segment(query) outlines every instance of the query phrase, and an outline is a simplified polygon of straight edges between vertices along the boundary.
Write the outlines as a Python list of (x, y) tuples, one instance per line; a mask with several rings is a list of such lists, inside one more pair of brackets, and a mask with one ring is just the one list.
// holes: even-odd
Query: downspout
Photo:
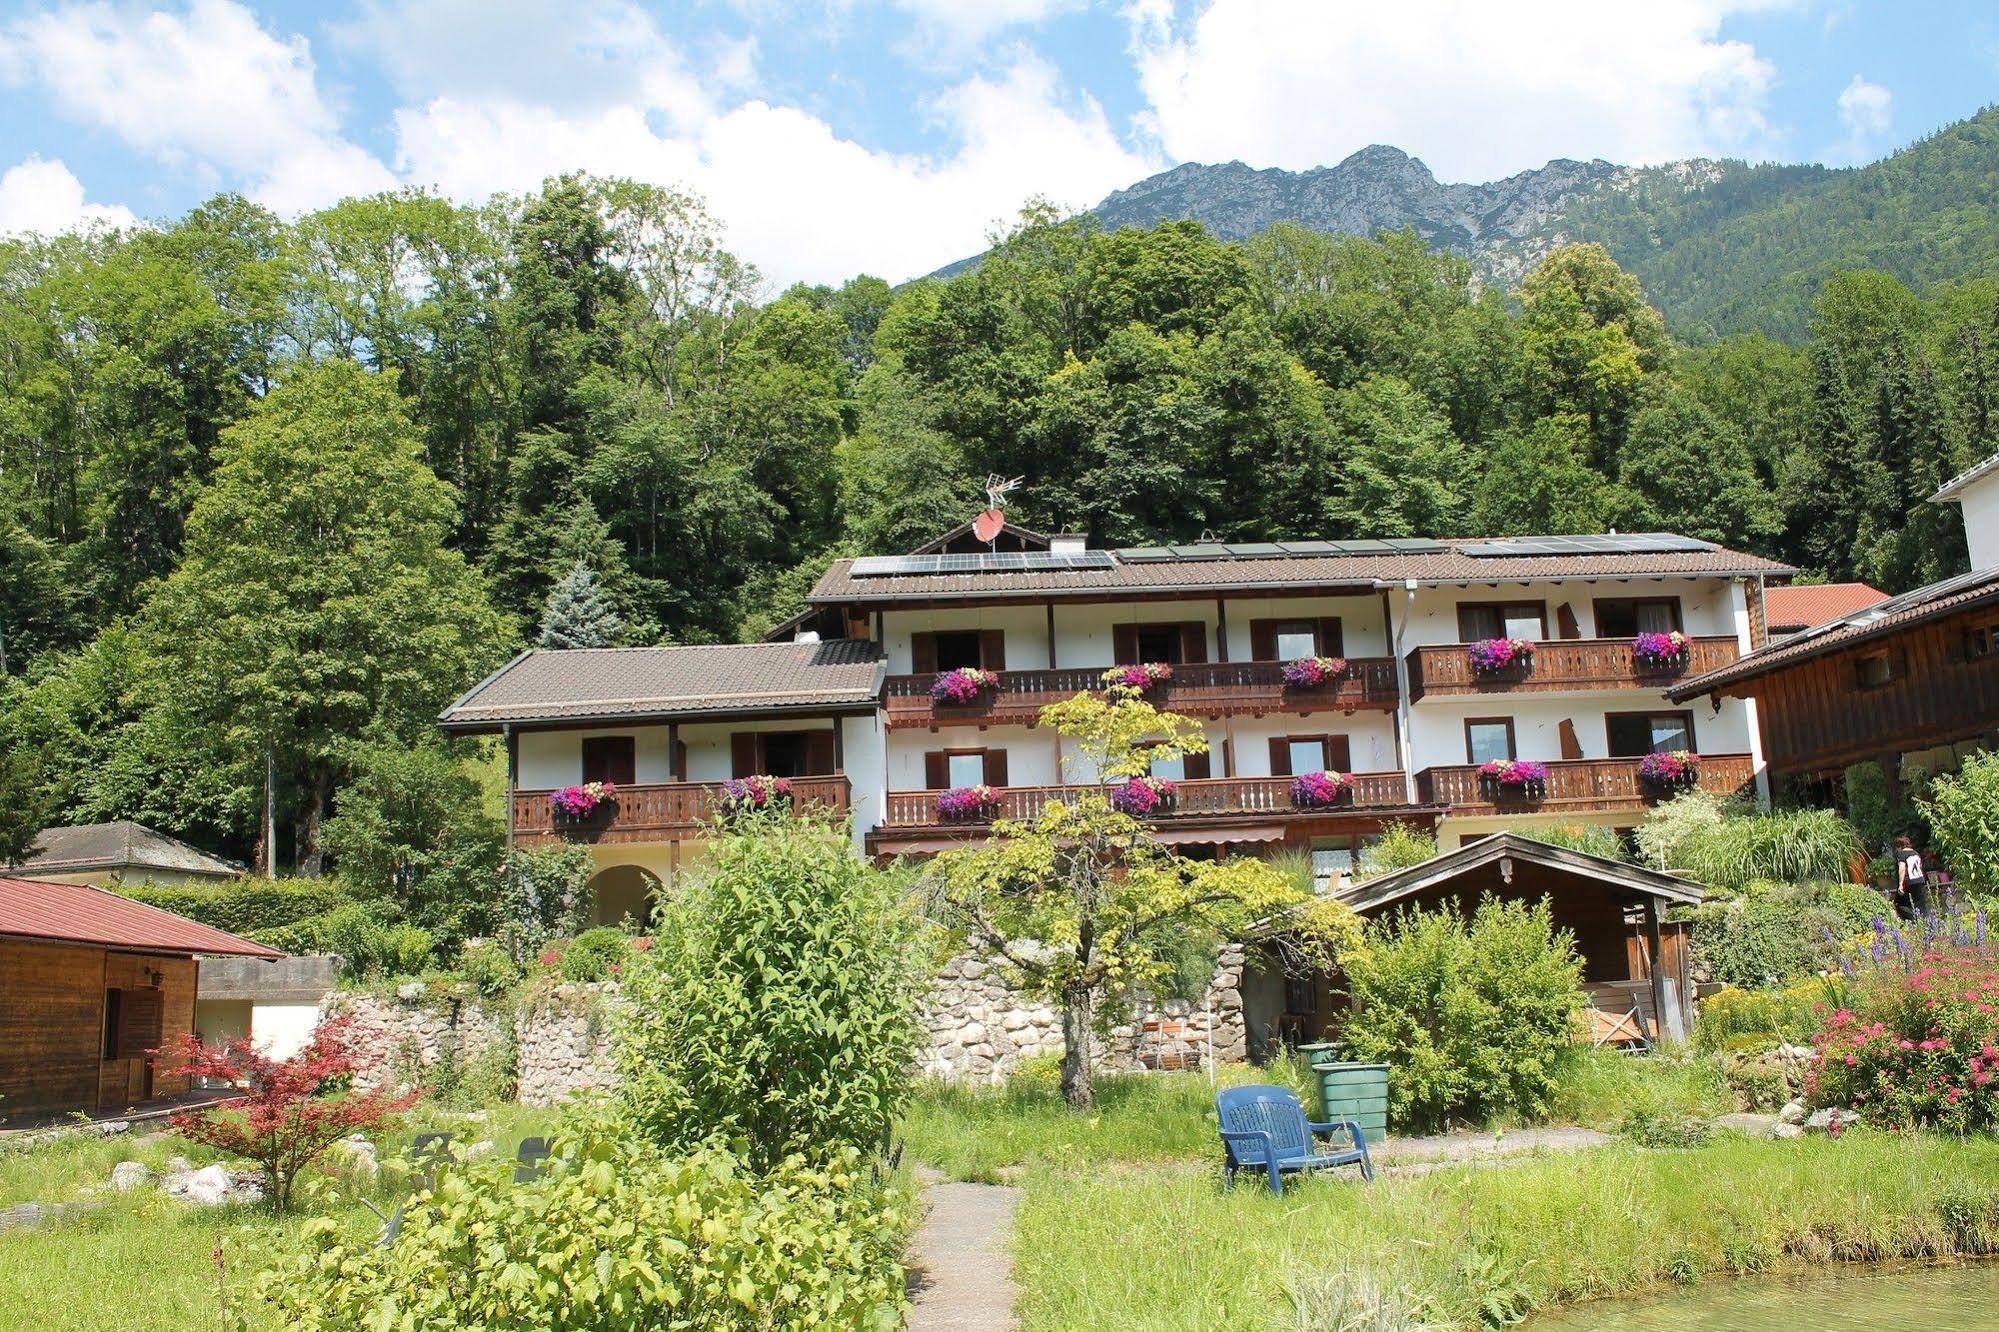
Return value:
[(1410, 684), (1405, 647), (1409, 614), (1418, 586), (1416, 579), (1404, 579), (1404, 613), (1398, 621), (1393, 612), (1393, 606), (1387, 587), (1381, 590), (1384, 614), (1390, 634), (1390, 643), (1397, 684), (1396, 722), (1398, 755), (1404, 778), (1406, 799), (1412, 807), (1417, 801), (1417, 785), (1413, 762), (1413, 718), (1411, 713)]
[(503, 741), (506, 753), (507, 796), (506, 805), (506, 849), (509, 858), (514, 848), (516, 817), (517, 759), (518, 753), (517, 736), (512, 723), (504, 723), (503, 728)]

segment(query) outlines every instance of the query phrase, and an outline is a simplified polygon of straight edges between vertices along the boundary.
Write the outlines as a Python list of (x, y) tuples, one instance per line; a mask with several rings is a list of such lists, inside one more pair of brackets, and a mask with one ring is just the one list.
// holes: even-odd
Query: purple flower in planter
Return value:
[(1344, 658), (1316, 656), (1296, 659), (1283, 666), (1282, 674), (1285, 684), (1290, 687), (1304, 689), (1317, 688), (1336, 681), (1345, 674), (1348, 663)]
[(1549, 773), (1546, 765), (1536, 761), (1494, 759), (1479, 766), (1478, 773), (1481, 780), (1505, 788), (1526, 791), (1539, 788), (1545, 784)]
[(1633, 660), (1639, 668), (1658, 669), (1684, 665), (1688, 654), (1689, 640), (1686, 634), (1676, 630), (1669, 632), (1648, 632), (1638, 634), (1633, 642)]
[(1491, 638), (1468, 644), (1467, 656), (1474, 671), (1480, 673), (1494, 673), (1531, 662), (1534, 646), (1528, 640), (1513, 638)]
[(1171, 678), (1173, 673), (1170, 665), (1161, 661), (1113, 667), (1103, 673), (1101, 679), (1108, 686), (1128, 688), (1142, 694), (1149, 691), (1158, 684)]
[(1320, 771), (1300, 774), (1294, 778), (1291, 789), (1291, 798), (1294, 805), (1303, 808), (1320, 808), (1332, 805), (1351, 789), (1353, 784), (1351, 776), (1333, 771)]
[(1638, 773), (1640, 780), (1649, 785), (1664, 789), (1681, 789), (1692, 785), (1698, 780), (1699, 756), (1683, 750), (1647, 754), (1640, 762)]
[(947, 819), (971, 819), (988, 817), (998, 808), (999, 798), (997, 791), (989, 785), (979, 784), (945, 791), (937, 797), (936, 807), (940, 816)]
[(791, 784), (788, 779), (764, 775), (753, 775), (724, 782), (719, 790), (719, 801), (724, 810), (733, 813), (754, 811), (788, 803), (791, 797)]
[(997, 687), (998, 677), (997, 672), (971, 667), (960, 667), (938, 675), (929, 689), (934, 702), (950, 704), (968, 704), (976, 701), (981, 694)]
[(1175, 798), (1177, 788), (1171, 780), (1150, 776), (1135, 776), (1111, 787), (1108, 801), (1117, 811), (1140, 817), (1152, 815)]
[(616, 785), (606, 782), (589, 782), (565, 787), (552, 793), (549, 798), (552, 809), (558, 816), (573, 819), (587, 818), (594, 813), (601, 803), (615, 795)]

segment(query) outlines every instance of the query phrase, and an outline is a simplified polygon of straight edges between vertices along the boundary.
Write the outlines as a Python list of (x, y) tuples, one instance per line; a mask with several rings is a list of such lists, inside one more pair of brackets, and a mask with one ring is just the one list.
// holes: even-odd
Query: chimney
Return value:
[(1050, 535), (1050, 552), (1054, 554), (1074, 554), (1083, 552), (1087, 547), (1088, 533), (1061, 533)]

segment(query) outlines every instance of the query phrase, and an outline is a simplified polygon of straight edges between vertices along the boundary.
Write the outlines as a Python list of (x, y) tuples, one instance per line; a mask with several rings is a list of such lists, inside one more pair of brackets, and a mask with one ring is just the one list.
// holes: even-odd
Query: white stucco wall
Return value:
[(285, 1059), (303, 1049), (310, 1040), (320, 1018), (318, 1003), (259, 1003), (254, 1003), (251, 1018), (251, 1034), (257, 1047), (272, 1059)]
[[(1348, 736), (1353, 771), (1366, 773), (1393, 770), (1400, 766), (1396, 755), (1392, 720), (1385, 712), (1358, 712), (1351, 715), (1324, 713), (1307, 715), (1273, 714), (1261, 718), (1239, 717), (1212, 724), (1215, 734), (1231, 734), (1234, 776), (1250, 777), (1271, 776), (1269, 740), (1274, 736)], [(1218, 741), (1213, 771), (1221, 775)]]
[[(1045, 727), (1031, 729), (1025, 726), (994, 726), (983, 730), (970, 726), (940, 728), (934, 733), (925, 728), (893, 732), (888, 741), (888, 790), (909, 791), (925, 789), (925, 753), (941, 750), (982, 748), (1006, 750), (1009, 786), (1054, 785), (1065, 779), (1056, 770), (1055, 733)], [(1072, 762), (1068, 780), (1088, 780)]]
[(1605, 691), (1571, 696), (1527, 694), (1469, 697), (1427, 697), (1412, 708), (1411, 738), (1415, 769), (1467, 763), (1465, 721), (1469, 718), (1513, 718), (1517, 757), (1550, 762), (1562, 758), (1559, 726), (1564, 719), (1572, 721), (1583, 758), (1608, 757), (1607, 714), (1612, 712), (1685, 711), (1693, 714), (1695, 747), (1700, 753), (1751, 753), (1746, 711), (1738, 700), (1725, 700), (1718, 715), (1703, 701), (1684, 707), (1669, 703), (1657, 691)]
[(1999, 469), (1964, 486), (1954, 498), (1961, 505), (1969, 549), (1971, 568), (1975, 570), (1999, 568)]
[(1545, 604), (1548, 638), (1559, 637), (1559, 608), (1566, 604), (1574, 614), (1581, 637), (1598, 637), (1594, 603), (1598, 599), (1679, 597), (1684, 631), (1696, 637), (1737, 633), (1737, 601), (1729, 581), (1721, 579), (1643, 578), (1626, 581), (1567, 582), (1418, 588), (1412, 600), (1404, 594), (1393, 594), (1397, 617), (1408, 616), (1403, 648), (1460, 642), (1457, 610), (1460, 603), (1533, 602)]

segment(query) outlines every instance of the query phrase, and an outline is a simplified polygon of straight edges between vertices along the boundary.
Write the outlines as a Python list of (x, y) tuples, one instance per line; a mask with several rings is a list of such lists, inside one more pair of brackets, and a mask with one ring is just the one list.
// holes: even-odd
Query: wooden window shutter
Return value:
[(936, 637), (933, 632), (922, 631), (911, 634), (912, 670), (914, 674), (929, 674), (937, 671), (937, 658)]
[(1003, 747), (984, 750), (984, 779), (986, 786), (1003, 787), (1008, 784), (1008, 771), (1007, 752)]
[(757, 774), (759, 751), (758, 736), (752, 732), (737, 732), (730, 735), (732, 776), (739, 779)]
[(980, 652), (982, 668), (997, 671), (1005, 669), (1004, 634), (1002, 630), (980, 630)]
[(1564, 718), (1559, 724), (1558, 730), (1561, 755), (1564, 760), (1580, 759), (1584, 756), (1573, 720)]
[(1350, 737), (1343, 735), (1329, 737), (1324, 741), (1326, 754), (1325, 763), (1326, 770), (1347, 773), (1352, 772), (1351, 746)]
[(584, 782), (606, 782), (623, 786), (633, 785), (636, 781), (635, 758), (635, 738), (628, 736), (609, 736), (605, 737), (586, 737), (582, 742), (582, 776)]
[(1205, 779), (1211, 777), (1211, 757), (1209, 752), (1184, 754), (1182, 761), (1186, 778), (1194, 780)]
[(1271, 619), (1252, 619), (1250, 626), (1251, 659), (1257, 661), (1269, 661), (1276, 660), (1276, 621)]
[(142, 1058), (148, 1051), (160, 1047), (162, 1036), (162, 994), (158, 988), (129, 988), (122, 991), (115, 1057), (123, 1059)]
[(818, 776), (829, 775), (836, 771), (834, 735), (831, 730), (807, 732), (804, 759), (806, 775)]
[(1340, 617), (1322, 617), (1319, 621), (1318, 636), (1318, 649), (1321, 656), (1340, 657), (1345, 656), (1343, 633), (1343, 625)]
[(1180, 630), (1182, 663), (1205, 663), (1207, 659), (1207, 632), (1205, 624), (1200, 621), (1190, 621), (1181, 623)]
[(1269, 743), (1271, 776), (1292, 776), (1290, 761), (1289, 740), (1285, 737), (1271, 737)]
[(1125, 665), (1138, 663), (1138, 627), (1133, 624), (1115, 624), (1113, 628), (1113, 647), (1116, 664)]
[(1557, 607), (1557, 628), (1560, 639), (1573, 640), (1580, 639), (1581, 633), (1576, 615), (1571, 605), (1565, 601)]
[(945, 789), (948, 785), (948, 759), (943, 751), (931, 751), (924, 754), (925, 785), (927, 789), (938, 790)]

